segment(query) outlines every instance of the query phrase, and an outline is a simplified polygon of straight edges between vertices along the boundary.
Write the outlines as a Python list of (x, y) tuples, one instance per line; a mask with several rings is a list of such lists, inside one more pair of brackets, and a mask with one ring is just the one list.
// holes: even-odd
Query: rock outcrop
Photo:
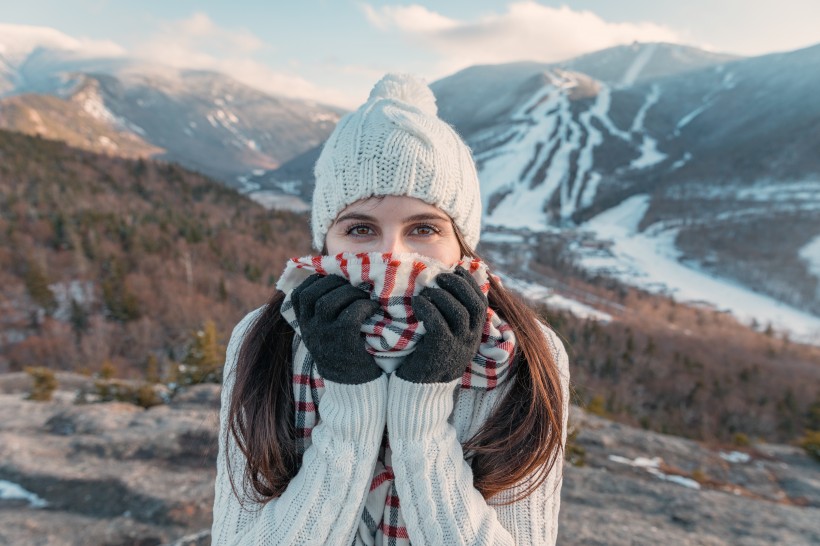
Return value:
[[(219, 386), (199, 385), (178, 394), (171, 403), (145, 410), (125, 403), (75, 404), (73, 391), (58, 391), (53, 402), (26, 401), (14, 377), (0, 383), (0, 483), (14, 483), (48, 504), (37, 508), (24, 498), (0, 498), (0, 544), (89, 545), (159, 545), (199, 546), (209, 543), (218, 423)], [(763, 444), (741, 450), (716, 447), (613, 423), (574, 408), (571, 420), (576, 431), (568, 452), (575, 464), (566, 463), (562, 498), (559, 544), (795, 544), (820, 544), (820, 465), (796, 447)]]

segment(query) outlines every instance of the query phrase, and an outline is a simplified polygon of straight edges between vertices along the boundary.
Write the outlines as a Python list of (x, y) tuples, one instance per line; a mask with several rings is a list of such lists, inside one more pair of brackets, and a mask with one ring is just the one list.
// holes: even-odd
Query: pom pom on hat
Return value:
[(368, 102), (380, 98), (396, 100), (417, 107), (423, 112), (431, 116), (437, 116), (436, 98), (428, 86), (423, 81), (408, 74), (388, 74), (376, 84), (369, 95)]
[(321, 251), (328, 231), (338, 215), (345, 207), (361, 199), (389, 195), (414, 197), (439, 208), (450, 216), (470, 248), (475, 248), (479, 240), (482, 208), (477, 172), (470, 149), (451, 126), (438, 117), (435, 95), (423, 80), (408, 74), (386, 74), (373, 88), (366, 103), (341, 118), (324, 145), (314, 168), (316, 182), (312, 202), (311, 225), (314, 248)]

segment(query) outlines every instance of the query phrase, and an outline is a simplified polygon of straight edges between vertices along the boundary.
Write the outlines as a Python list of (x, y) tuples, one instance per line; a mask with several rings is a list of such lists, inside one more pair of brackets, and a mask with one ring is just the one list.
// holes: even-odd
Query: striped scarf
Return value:
[[(416, 254), (341, 253), (334, 256), (309, 256), (290, 259), (276, 287), (286, 293), (281, 309), (282, 315), (295, 330), (293, 368), (296, 426), (301, 454), (311, 445), (311, 433), (317, 422), (317, 407), (324, 391), (324, 384), (312, 358), (301, 340), (299, 327), (290, 298), (292, 290), (313, 273), (339, 275), (370, 294), (371, 299), (380, 302), (380, 310), (363, 324), (362, 331), (367, 350), (386, 373), (395, 371), (405, 356), (413, 351), (417, 342), (425, 333), (424, 324), (415, 319), (410, 300), (425, 287), (436, 287), (435, 276), (442, 272), (452, 272), (456, 265), (449, 267), (433, 259)], [(360, 523), (360, 536), (369, 544), (410, 545), (394, 482), (389, 442), (386, 429)], [(461, 389), (493, 390), (508, 376), (515, 347), (515, 337), (511, 327), (488, 307), (480, 348), (461, 377)], [(466, 256), (457, 263), (473, 275), (485, 296), (490, 288), (488, 267), (484, 262)]]

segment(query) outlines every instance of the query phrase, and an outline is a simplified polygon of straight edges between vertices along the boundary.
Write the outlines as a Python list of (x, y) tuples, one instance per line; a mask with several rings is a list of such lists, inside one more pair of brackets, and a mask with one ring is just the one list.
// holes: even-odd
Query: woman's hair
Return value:
[[(544, 480), (562, 453), (563, 402), (558, 367), (538, 322), (546, 323), (517, 297), (502, 287), (490, 276), (489, 304), (513, 329), (517, 342), (508, 388), (483, 426), (462, 446), (473, 470), (474, 486), (486, 499), (516, 486), (511, 503), (530, 495)], [(257, 502), (266, 502), (281, 495), (298, 471), (300, 462), (297, 449), (292, 381), (292, 345), (294, 332), (282, 316), (280, 310), (285, 294), (277, 290), (247, 332), (239, 350), (225, 439), (232, 435), (246, 459), (245, 486), (251, 485)], [(481, 258), (466, 245), (458, 228), (452, 224), (464, 255)]]

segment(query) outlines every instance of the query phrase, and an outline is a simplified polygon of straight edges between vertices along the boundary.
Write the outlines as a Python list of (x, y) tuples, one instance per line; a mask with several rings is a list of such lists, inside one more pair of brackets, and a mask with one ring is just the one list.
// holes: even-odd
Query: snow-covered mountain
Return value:
[[(513, 231), (585, 230), (604, 240), (617, 235), (637, 246), (657, 243), (657, 255), (746, 289), (750, 298), (767, 296), (772, 307), (781, 301), (794, 307), (782, 319), (783, 328), (802, 320), (820, 335), (820, 324), (799, 313), (820, 315), (820, 125), (820, 104), (812, 90), (820, 88), (820, 46), (779, 54), (744, 59), (665, 44), (639, 44), (614, 48), (558, 64), (521, 63), (472, 67), (433, 83), (441, 116), (455, 126), (473, 150), (480, 172), (486, 225)], [(620, 254), (614, 262), (583, 256), (584, 246), (578, 245), (579, 261), (634, 283), (641, 275), (656, 289), (664, 282), (648, 273), (653, 264), (639, 267), (637, 255)], [(286, 185), (308, 198), (313, 181), (309, 169), (318, 153), (318, 147), (273, 172), (263, 184)], [(686, 293), (692, 278), (677, 274), (667, 279), (666, 289), (728, 309), (739, 299), (730, 289), (711, 289), (699, 295)], [(764, 304), (756, 302), (742, 316), (759, 316)]]
[[(516, 232), (562, 230), (609, 240), (615, 263), (600, 258), (600, 245), (592, 245), (595, 256), (584, 256), (589, 246), (577, 244), (577, 261), (633, 281), (644, 275), (654, 287), (662, 282), (640, 265), (646, 258), (626, 248), (656, 248), (656, 255), (795, 307), (795, 311), (820, 315), (820, 45), (787, 53), (741, 59), (673, 44), (635, 44), (611, 48), (556, 64), (520, 63), (471, 67), (433, 83), (441, 117), (453, 124), (472, 148), (479, 168), (487, 227)], [(149, 66), (126, 57), (111, 44), (83, 43), (49, 29), (0, 30), (0, 126), (67, 140), (75, 145), (119, 155), (158, 155), (220, 178), (267, 204), (305, 209), (313, 188), (312, 167), (327, 135), (344, 111), (310, 102), (269, 96), (219, 74)], [(726, 308), (731, 290), (712, 290), (700, 298)], [(674, 291), (673, 280), (686, 275), (668, 275), (667, 288)], [(691, 281), (677, 280), (683, 294)]]
[(81, 42), (49, 28), (0, 25), (0, 127), (66, 140), (75, 146), (127, 156), (149, 155), (175, 161), (238, 186), (252, 173), (276, 168), (284, 162), (321, 143), (331, 131), (345, 110), (313, 102), (269, 95), (219, 73), (174, 69), (148, 64), (127, 57), (114, 44)]
[(31, 92), (58, 94), (72, 87), (72, 74), (76, 72), (88, 72), (112, 70), (127, 63), (124, 49), (110, 42), (79, 40), (51, 28), (23, 25), (0, 24), (0, 97)]

